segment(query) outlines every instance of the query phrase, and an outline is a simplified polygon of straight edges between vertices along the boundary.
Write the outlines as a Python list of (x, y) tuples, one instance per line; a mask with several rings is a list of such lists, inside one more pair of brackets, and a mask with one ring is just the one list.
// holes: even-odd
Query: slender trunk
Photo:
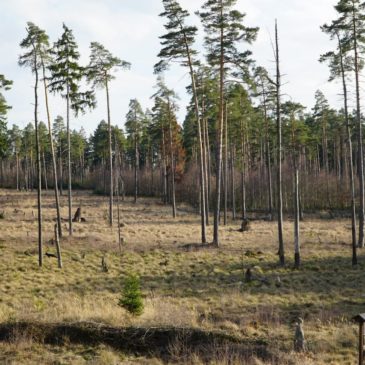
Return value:
[[(194, 101), (195, 113), (197, 121), (198, 136), (199, 150), (199, 166), (200, 178), (200, 182), (201, 216), (201, 239), (202, 243), (206, 243), (206, 237), (205, 204), (205, 180), (203, 164), (203, 155), (202, 132), (200, 113), (198, 97), (192, 59), (191, 53), (187, 36), (184, 31), (184, 42), (186, 50), (188, 65), (190, 73)], [(181, 23), (179, 23), (181, 29), (183, 29)], [(214, 240), (217, 245), (219, 241)]]
[(352, 264), (353, 266), (357, 265), (357, 248), (356, 225), (356, 195), (354, 177), (353, 156), (353, 152), (350, 126), (348, 108), (348, 98), (346, 78), (342, 48), (339, 36), (337, 33), (340, 55), (340, 61), (342, 81), (343, 86), (344, 100), (344, 106), (345, 118), (347, 137), (347, 143), (349, 159), (348, 160), (349, 174), (351, 189), (351, 215), (352, 249)]
[(42, 154), (43, 168), (44, 171), (43, 171), (45, 186), (45, 190), (48, 191), (48, 186), (47, 175), (46, 162), (45, 157), (45, 153), (43, 152)]
[(59, 164), (60, 182), (60, 194), (62, 197), (63, 193), (63, 167), (62, 150), (62, 142), (60, 137), (59, 142)]
[(47, 85), (45, 71), (45, 66), (42, 59), (43, 82), (45, 97), (45, 102), (47, 115), (48, 127), (49, 140), (51, 151), (52, 161), (52, 165), (54, 184), (54, 189), (56, 208), (57, 220), (58, 236), (62, 238), (62, 229), (61, 220), (60, 207), (58, 189), (58, 182), (57, 171), (56, 158), (53, 140), (52, 131), (51, 120), (49, 108), (48, 98)]
[(232, 219), (235, 220), (236, 218), (236, 206), (235, 181), (235, 150), (233, 145), (231, 145), (230, 162), (231, 160), (230, 166), (231, 164), (231, 180), (232, 200)]
[(279, 249), (278, 253), (279, 255), (280, 263), (283, 267), (285, 264), (285, 258), (283, 236), (283, 214), (282, 187), (282, 147), (281, 106), (281, 94), (280, 96), (281, 88), (280, 61), (279, 54), (279, 49), (278, 32), (277, 21), (275, 21), (275, 33), (276, 55), (276, 97), (277, 131), (277, 186), (278, 204), (277, 208), (278, 220), (278, 231)]
[[(40, 146), (38, 124), (38, 70), (35, 66), (35, 79), (34, 94), (35, 98), (34, 113), (35, 128), (36, 142), (37, 166), (37, 197), (38, 219), (38, 239), (39, 261), (40, 268), (43, 264), (43, 257), (42, 234), (42, 206), (41, 183), (41, 159)], [(37, 56), (35, 56), (34, 64), (37, 65)]]
[(212, 175), (211, 171), (210, 150), (209, 134), (208, 125), (208, 118), (203, 119), (203, 123), (205, 131), (205, 136), (206, 150), (205, 155), (206, 159), (206, 163), (205, 180), (207, 185), (205, 190), (206, 194), (205, 193), (206, 199), (206, 209), (207, 225), (209, 225), (209, 205), (211, 194), (211, 189), (210, 178)]
[(294, 259), (295, 263), (295, 268), (299, 268), (301, 263), (300, 260), (300, 238), (299, 223), (300, 219), (299, 214), (300, 209), (299, 202), (299, 172), (297, 164), (296, 158), (294, 155), (294, 209), (294, 213), (295, 217), (294, 222), (294, 247), (295, 255)]
[(363, 151), (362, 128), (361, 116), (360, 101), (360, 92), (359, 69), (359, 60), (357, 40), (358, 35), (357, 32), (356, 18), (354, 8), (353, 10), (353, 21), (354, 51), (355, 73), (356, 97), (356, 114), (358, 129), (358, 161), (359, 183), (359, 200), (360, 204), (359, 209), (359, 233), (358, 246), (362, 249), (364, 246), (364, 181), (364, 160)]
[(135, 139), (134, 144), (135, 142), (135, 161), (134, 178), (135, 186), (134, 203), (138, 202), (137, 201), (138, 193), (138, 175), (139, 159), (138, 148), (137, 137), (135, 134), (134, 140)]
[(112, 134), (111, 125), (110, 108), (109, 91), (108, 84), (107, 75), (105, 75), (105, 87), (106, 91), (107, 107), (108, 128), (109, 160), (109, 189), (110, 187), (109, 196), (109, 224), (111, 228), (113, 225), (113, 165), (112, 144)]
[[(221, 192), (222, 170), (222, 150), (224, 118), (223, 107), (224, 109), (224, 30), (221, 26), (220, 33), (220, 68), (219, 73), (220, 77), (219, 86), (219, 116), (217, 132), (217, 158), (216, 167), (217, 171), (216, 176), (216, 196), (214, 218), (213, 244), (219, 247), (219, 228), (220, 208)], [(222, 1), (220, 1), (221, 11), (221, 16), (223, 19), (223, 8)]]
[(54, 228), (55, 240), (57, 254), (58, 264), (58, 268), (60, 268), (61, 269), (63, 265), (62, 264), (62, 260), (59, 236), (59, 232), (58, 223), (56, 223)]
[(118, 243), (120, 254), (122, 253), (122, 241), (121, 232), (120, 211), (120, 196), (119, 181), (121, 174), (121, 165), (120, 158), (119, 145), (116, 140), (116, 137), (115, 139), (115, 143), (116, 163), (116, 176), (117, 176), (115, 185), (117, 204), (117, 214), (118, 234)]
[(16, 188), (18, 192), (20, 190), (19, 181), (19, 155), (17, 151), (16, 154)]
[(70, 122), (70, 104), (69, 85), (67, 84), (66, 96), (67, 108), (67, 142), (68, 162), (67, 160), (68, 168), (68, 215), (69, 231), (69, 235), (71, 236), (73, 232), (72, 225), (72, 176), (71, 155), (71, 143)]
[(167, 204), (167, 172), (166, 155), (165, 136), (164, 128), (162, 126), (162, 150), (163, 168), (163, 200), (164, 204)]
[[(202, 127), (202, 132), (203, 154), (203, 166), (205, 181), (208, 183), (209, 178), (208, 173), (208, 167), (207, 156), (209, 153), (209, 146), (207, 143), (207, 137), (205, 129), (205, 119), (206, 121), (205, 114), (205, 98), (203, 95), (202, 108), (202, 121), (201, 119)], [(209, 190), (206, 186), (205, 191), (205, 204), (206, 224), (208, 227), (209, 223)], [(203, 89), (203, 93), (204, 95), (204, 91)], [(202, 83), (203, 85), (203, 80)]]
[(266, 163), (267, 174), (268, 186), (268, 204), (270, 220), (272, 220), (273, 212), (273, 206), (272, 187), (271, 164), (270, 148), (269, 133), (269, 129), (267, 111), (267, 98), (265, 86), (262, 78), (261, 80), (261, 84), (263, 92), (262, 93), (264, 112), (265, 135)]
[(176, 208), (175, 189), (175, 167), (174, 158), (173, 139), (172, 126), (172, 122), (171, 107), (169, 99), (168, 101), (169, 122), (169, 129), (170, 149), (171, 169), (171, 192), (172, 210), (173, 218), (176, 218)]
[(227, 221), (228, 199), (228, 103), (226, 100), (225, 111), (225, 116), (224, 137), (224, 159), (223, 163), (224, 171), (224, 225), (227, 225)]
[(242, 220), (246, 220), (247, 216), (246, 207), (246, 182), (245, 169), (246, 171), (245, 162), (246, 148), (245, 143), (244, 132), (243, 121), (241, 121), (241, 206)]

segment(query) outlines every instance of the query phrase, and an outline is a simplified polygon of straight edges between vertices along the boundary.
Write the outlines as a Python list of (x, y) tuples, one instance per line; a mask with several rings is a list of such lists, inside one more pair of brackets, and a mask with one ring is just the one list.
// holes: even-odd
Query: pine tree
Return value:
[(285, 255), (283, 235), (283, 204), (282, 181), (282, 157), (283, 153), (282, 148), (282, 131), (281, 108), (281, 88), (280, 57), (279, 49), (278, 28), (277, 22), (275, 19), (275, 53), (276, 75), (275, 88), (276, 86), (276, 111), (277, 145), (277, 204), (278, 226), (278, 234), (279, 248), (278, 252), (280, 263), (283, 267), (285, 264)]
[(91, 51), (90, 60), (87, 77), (88, 81), (92, 83), (94, 87), (105, 88), (106, 93), (107, 109), (108, 131), (109, 159), (109, 167), (110, 173), (109, 178), (109, 193), (110, 197), (109, 206), (109, 223), (111, 227), (113, 224), (113, 166), (112, 143), (112, 134), (110, 110), (109, 89), (109, 84), (115, 77), (112, 73), (118, 68), (129, 69), (131, 64), (112, 55), (104, 46), (97, 42), (92, 42), (90, 46)]
[(38, 125), (38, 93), (39, 73), (42, 67), (41, 58), (45, 44), (48, 42), (48, 38), (44, 32), (42, 31), (32, 23), (28, 21), (26, 30), (27, 34), (26, 38), (24, 38), (20, 44), (21, 48), (25, 49), (25, 53), (19, 57), (19, 65), (30, 68), (35, 77), (34, 92), (34, 119), (36, 143), (37, 169), (37, 198), (38, 220), (38, 256), (39, 266), (43, 266), (43, 253), (42, 230), (42, 216), (41, 173), (41, 160), (39, 136)]
[(243, 71), (251, 61), (249, 51), (243, 52), (239, 52), (237, 47), (240, 42), (245, 42), (250, 44), (256, 39), (258, 28), (253, 28), (247, 27), (242, 23), (245, 15), (234, 8), (237, 0), (207, 0), (202, 7), (203, 11), (199, 13), (206, 33), (205, 44), (208, 52), (207, 57), (209, 64), (213, 67), (218, 68), (219, 76), (219, 112), (217, 128), (216, 188), (216, 193), (214, 217), (214, 227), (213, 244), (219, 246), (219, 227), (222, 173), (222, 149), (223, 143), (224, 121), (225, 85), (226, 76), (230, 69), (237, 68)]
[(159, 116), (167, 127), (169, 136), (170, 161), (171, 179), (171, 198), (172, 212), (173, 218), (176, 218), (176, 208), (175, 177), (176, 167), (175, 160), (176, 160), (173, 134), (173, 123), (176, 117), (175, 117), (174, 113), (177, 109), (176, 100), (177, 96), (173, 90), (167, 88), (164, 81), (162, 77), (158, 77), (156, 88), (158, 89), (156, 93), (151, 98), (155, 98), (155, 109), (159, 110), (159, 112), (163, 112)]
[(145, 116), (141, 106), (137, 99), (131, 99), (129, 105), (129, 110), (126, 116), (126, 121), (125, 125), (127, 133), (131, 142), (132, 149), (134, 150), (134, 202), (137, 203), (138, 193), (139, 189), (138, 188), (139, 183), (138, 180), (139, 167), (140, 157), (140, 143), (145, 127)]
[(137, 316), (142, 314), (144, 306), (143, 303), (142, 295), (140, 287), (140, 278), (136, 275), (129, 275), (126, 279), (124, 285), (121, 298), (119, 301), (119, 305), (127, 310), (132, 314)]
[(305, 146), (308, 134), (306, 125), (305, 125), (303, 112), (305, 108), (301, 104), (289, 101), (282, 105), (283, 119), (283, 123), (285, 128), (284, 132), (287, 136), (287, 145), (291, 155), (293, 171), (293, 183), (294, 229), (294, 267), (298, 270), (301, 264), (300, 245), (300, 232), (299, 225), (300, 217), (299, 184), (300, 158), (301, 149)]
[(71, 154), (71, 140), (70, 117), (70, 108), (76, 116), (81, 112), (85, 112), (86, 108), (94, 108), (96, 105), (94, 93), (91, 91), (80, 92), (80, 83), (85, 74), (85, 69), (78, 64), (80, 56), (77, 44), (71, 30), (63, 23), (63, 33), (60, 39), (53, 45), (53, 61), (48, 67), (51, 73), (50, 80), (48, 87), (51, 92), (58, 93), (66, 100), (66, 118), (67, 140), (67, 155), (68, 177), (68, 213), (69, 235), (72, 235), (72, 177)]
[(197, 128), (199, 151), (200, 190), (201, 202), (201, 237), (202, 243), (206, 243), (206, 215), (205, 211), (206, 205), (205, 201), (206, 197), (205, 189), (206, 185), (204, 170), (202, 132), (200, 108), (198, 98), (196, 82), (196, 73), (195, 68), (197, 64), (196, 57), (197, 52), (193, 48), (197, 31), (197, 27), (185, 24), (189, 16), (189, 12), (181, 8), (180, 4), (175, 0), (163, 0), (164, 12), (159, 15), (168, 19), (168, 21), (165, 25), (167, 33), (160, 37), (162, 48), (158, 56), (162, 60), (155, 65), (155, 71), (160, 72), (168, 68), (168, 63), (172, 61), (178, 61), (180, 65), (189, 69), (193, 94), (195, 115), (197, 124)]
[(12, 128), (9, 133), (10, 135), (11, 146), (12, 150), (15, 155), (16, 173), (16, 188), (19, 192), (20, 190), (20, 176), (19, 172), (20, 164), (19, 157), (21, 149), (22, 139), (22, 132), (18, 126), (14, 124), (13, 124)]
[(0, 74), (0, 120), (4, 120), (6, 116), (7, 112), (11, 107), (6, 103), (6, 99), (5, 98), (1, 92), (2, 90), (6, 91), (10, 89), (13, 83), (12, 81), (6, 79), (4, 75)]
[(331, 51), (321, 55), (320, 62), (329, 62), (330, 74), (329, 81), (333, 81), (340, 78), (342, 82), (343, 95), (344, 101), (344, 114), (347, 137), (347, 144), (349, 160), (348, 162), (351, 192), (351, 208), (352, 254), (352, 264), (353, 266), (357, 265), (357, 248), (356, 225), (356, 195), (354, 177), (353, 157), (352, 134), (350, 124), (348, 101), (348, 88), (347, 81), (348, 75), (352, 70), (354, 63), (353, 56), (349, 55), (349, 51), (343, 41), (341, 33), (341, 27), (338, 27), (337, 22), (333, 22), (329, 25), (326, 24), (321, 27), (322, 31), (330, 35), (330, 38), (337, 40), (338, 45), (336, 51)]
[(344, 50), (348, 50), (352, 52), (353, 56), (353, 70), (355, 78), (356, 106), (357, 138), (358, 136), (358, 165), (359, 169), (358, 173), (359, 183), (359, 200), (360, 204), (359, 209), (359, 228), (358, 247), (364, 247), (364, 229), (365, 217), (364, 213), (365, 197), (364, 174), (363, 137), (363, 129), (361, 117), (361, 106), (360, 83), (360, 72), (363, 66), (360, 55), (364, 50), (365, 42), (365, 3), (359, 0), (340, 0), (335, 7), (339, 17), (335, 20), (337, 29), (341, 30), (343, 35), (341, 39), (341, 43)]
[(274, 110), (275, 106), (275, 87), (272, 82), (266, 69), (262, 67), (257, 67), (254, 71), (255, 89), (255, 96), (258, 96), (260, 99), (260, 109), (262, 110), (264, 121), (265, 141), (267, 178), (268, 188), (268, 206), (269, 216), (272, 221), (273, 218), (273, 201), (272, 182), (271, 159), (270, 134), (271, 133), (270, 126), (270, 120), (269, 115), (270, 111)]

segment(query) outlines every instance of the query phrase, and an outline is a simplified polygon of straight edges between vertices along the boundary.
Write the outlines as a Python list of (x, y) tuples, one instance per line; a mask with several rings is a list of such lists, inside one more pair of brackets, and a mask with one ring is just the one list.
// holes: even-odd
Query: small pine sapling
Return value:
[(141, 315), (143, 311), (143, 302), (142, 295), (140, 287), (140, 279), (137, 275), (133, 274), (126, 278), (122, 292), (122, 295), (119, 301), (119, 305), (124, 308), (132, 314), (136, 316)]

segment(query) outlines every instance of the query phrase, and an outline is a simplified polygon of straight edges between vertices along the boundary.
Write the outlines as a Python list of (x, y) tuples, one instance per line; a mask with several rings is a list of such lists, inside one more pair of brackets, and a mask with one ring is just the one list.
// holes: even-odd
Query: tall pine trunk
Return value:
[(358, 38), (356, 22), (356, 18), (355, 11), (353, 11), (353, 23), (354, 51), (355, 73), (356, 97), (356, 114), (358, 129), (358, 164), (359, 186), (359, 200), (360, 204), (359, 209), (359, 233), (358, 246), (362, 249), (364, 246), (364, 165), (362, 132), (362, 127), (360, 103), (360, 89), (359, 72), (360, 66), (359, 66), (358, 43)]
[(205, 200), (206, 196), (205, 187), (206, 187), (204, 171), (203, 150), (202, 130), (200, 114), (198, 97), (194, 72), (192, 58), (186, 34), (184, 32), (184, 42), (186, 50), (187, 55), (187, 59), (190, 73), (194, 102), (195, 111), (195, 115), (197, 120), (198, 140), (199, 148), (199, 161), (200, 183), (200, 188), (201, 216), (201, 239), (202, 243), (206, 243), (206, 227)]
[(224, 171), (224, 225), (227, 225), (227, 221), (228, 199), (228, 183), (229, 179), (228, 174), (228, 101), (226, 101), (225, 110), (225, 116), (224, 137), (224, 159), (223, 163)]
[(343, 86), (344, 100), (344, 107), (346, 128), (347, 136), (348, 158), (349, 176), (350, 180), (351, 192), (351, 221), (352, 243), (352, 264), (353, 266), (357, 265), (357, 248), (356, 225), (356, 195), (354, 177), (353, 153), (350, 124), (349, 120), (348, 105), (348, 96), (346, 78), (344, 62), (344, 57), (340, 40), (337, 33), (340, 56), (340, 61), (342, 82)]
[(69, 85), (67, 84), (66, 96), (67, 108), (67, 146), (68, 158), (67, 162), (68, 166), (68, 217), (69, 231), (69, 235), (72, 235), (73, 231), (72, 224), (72, 177), (71, 154), (71, 143), (70, 120), (70, 104)]
[(135, 145), (135, 157), (134, 176), (134, 203), (138, 202), (137, 201), (138, 193), (138, 177), (139, 159), (138, 149), (137, 136), (135, 131), (134, 143)]
[[(38, 242), (39, 266), (42, 267), (43, 263), (43, 256), (42, 233), (42, 198), (41, 191), (42, 187), (41, 179), (42, 181), (41, 170), (41, 158), (40, 145), (38, 123), (38, 80), (39, 76), (38, 75), (38, 70), (35, 66), (35, 78), (34, 95), (35, 99), (34, 110), (35, 132), (36, 138), (36, 143), (37, 165), (37, 198), (38, 220)], [(37, 65), (37, 57), (35, 54), (34, 64)]]
[(110, 187), (109, 196), (109, 224), (112, 228), (113, 224), (113, 165), (112, 144), (112, 136), (111, 123), (110, 110), (109, 91), (107, 77), (105, 76), (106, 82), (105, 80), (105, 84), (107, 103), (107, 107), (108, 129), (108, 136), (109, 158), (109, 169), (110, 167), (109, 176), (109, 189)]
[(285, 264), (284, 242), (283, 239), (283, 205), (282, 182), (282, 142), (281, 109), (281, 94), (280, 96), (281, 88), (280, 59), (279, 54), (279, 49), (278, 30), (277, 21), (275, 21), (275, 34), (276, 56), (276, 105), (277, 137), (277, 204), (278, 226), (278, 236), (279, 248), (278, 252), (280, 263), (283, 267)]
[(58, 183), (57, 168), (55, 151), (54, 147), (52, 131), (51, 121), (48, 98), (47, 85), (45, 71), (45, 67), (42, 60), (43, 81), (45, 97), (45, 101), (47, 117), (49, 137), (50, 149), (51, 147), (52, 166), (54, 185), (54, 190), (56, 207), (57, 221), (58, 236), (62, 238), (62, 228), (61, 224), (60, 205), (59, 200)]
[[(216, 177), (216, 194), (214, 218), (213, 244), (219, 247), (219, 231), (220, 209), (221, 192), (222, 172), (222, 150), (223, 138), (224, 116), (224, 38), (223, 27), (221, 27), (220, 32), (220, 56), (219, 79), (219, 110), (217, 134), (217, 151), (216, 170), (217, 168)], [(221, 9), (221, 16), (223, 19), (223, 8), (222, 1), (220, 1)]]
[(171, 169), (171, 194), (172, 212), (173, 218), (176, 218), (176, 208), (175, 187), (175, 170), (173, 140), (172, 125), (172, 121), (171, 108), (170, 101), (168, 101), (169, 124), (169, 129), (170, 149)]
[(301, 263), (300, 252), (300, 237), (299, 225), (300, 219), (299, 214), (300, 210), (299, 197), (299, 174), (298, 163), (296, 157), (296, 156), (293, 157), (294, 163), (294, 217), (294, 248), (295, 254), (294, 256), (295, 268), (299, 268)]

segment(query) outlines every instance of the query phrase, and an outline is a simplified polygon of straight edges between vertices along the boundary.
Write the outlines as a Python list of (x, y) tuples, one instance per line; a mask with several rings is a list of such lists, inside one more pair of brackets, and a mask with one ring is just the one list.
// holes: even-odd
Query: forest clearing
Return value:
[[(75, 204), (81, 204), (86, 222), (75, 223), (73, 238), (64, 240), (62, 249), (64, 268), (60, 270), (54, 257), (45, 257), (43, 269), (37, 266), (35, 202), (35, 194), (2, 190), (0, 198), (4, 213), (0, 249), (1, 284), (0, 321), (54, 324), (88, 322), (126, 328), (137, 327), (144, 328), (148, 337), (148, 329), (170, 327), (222, 332), (237, 338), (244, 343), (260, 343), (263, 356), (246, 354), (250, 364), (353, 364), (357, 357), (357, 327), (350, 319), (364, 307), (364, 293), (357, 288), (364, 286), (363, 264), (354, 271), (349, 260), (351, 227), (348, 221), (331, 219), (323, 212), (323, 218), (309, 217), (302, 222), (302, 253), (305, 264), (301, 270), (294, 270), (292, 266), (281, 268), (277, 266), (275, 222), (252, 220), (249, 232), (239, 232), (239, 221), (230, 221), (222, 230), (222, 244), (220, 248), (204, 247), (200, 244), (199, 224), (194, 211), (186, 205), (178, 206), (178, 217), (172, 221), (169, 208), (155, 199), (143, 198), (136, 204), (128, 197), (121, 207), (124, 243), (120, 254), (116, 235), (108, 226), (108, 205), (105, 198), (85, 192), (75, 192)], [(123, 352), (101, 343), (97, 346), (73, 343), (61, 337), (58, 345), (43, 345), (32, 339), (32, 332), (18, 330), (9, 341), (0, 342), (0, 363), (29, 364), (50, 363), (94, 364), (131, 363), (160, 364), (158, 349), (151, 349), (151, 356), (147, 353), (135, 356), (129, 352)], [(141, 316), (135, 318), (118, 305), (124, 278), (132, 271), (140, 276), (145, 309)], [(184, 336), (171, 336), (169, 343), (164, 343), (163, 359), (170, 362), (199, 363), (199, 356), (189, 350), (189, 343), (184, 341)], [(292, 352), (295, 320), (298, 315), (303, 316), (308, 353), (299, 355)], [(243, 363), (223, 347), (205, 354), (214, 363)], [(44, 198), (44, 217), (51, 217), (55, 202), (48, 192)], [(45, 243), (52, 239), (54, 220), (45, 218)], [(289, 219), (284, 226), (284, 238), (289, 241), (293, 235), (291, 223)], [(245, 277), (246, 269), (251, 267), (254, 277), (249, 283)], [(47, 243), (44, 252), (55, 254), (55, 246)], [(108, 266), (108, 272), (103, 271), (101, 262), (104, 256)], [(67, 209), (62, 209), (62, 217), (67, 217)]]
[(0, 39), (3, 55), (0, 65), (0, 364), (97, 364), (334, 365), (365, 365), (365, 204), (363, 82), (365, 43), (365, 2), (358, 0), (200, 0), (141, 0), (137, 1), (87, 0), (87, 6), (81, 1), (16, 0), (0, 2)]

